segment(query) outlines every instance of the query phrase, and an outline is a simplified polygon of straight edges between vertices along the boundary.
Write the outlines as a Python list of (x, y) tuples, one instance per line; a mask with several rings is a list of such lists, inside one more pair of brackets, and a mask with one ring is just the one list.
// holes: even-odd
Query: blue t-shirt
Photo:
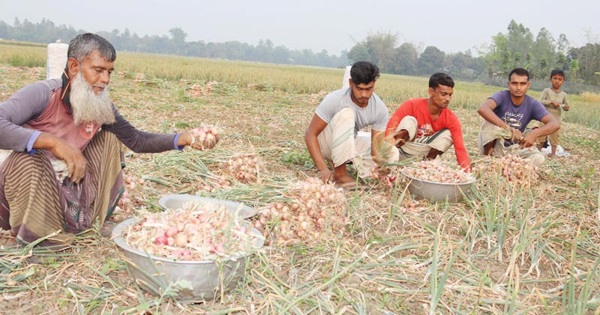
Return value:
[(524, 132), (528, 124), (533, 120), (541, 121), (543, 117), (549, 114), (543, 105), (537, 100), (527, 95), (526, 94), (522, 104), (517, 106), (513, 103), (510, 97), (510, 93), (507, 89), (496, 93), (488, 97), (496, 102), (497, 106), (493, 111), (500, 118), (504, 121), (511, 127)]
[(362, 108), (357, 105), (351, 100), (351, 88), (346, 88), (334, 91), (325, 96), (316, 109), (316, 114), (328, 124), (336, 113), (345, 108), (350, 108), (354, 110), (356, 115), (355, 128), (355, 137), (358, 131), (366, 127), (371, 126), (373, 130), (380, 131), (384, 131), (389, 117), (389, 113), (388, 109), (382, 100), (374, 93), (372, 95), (366, 107)]

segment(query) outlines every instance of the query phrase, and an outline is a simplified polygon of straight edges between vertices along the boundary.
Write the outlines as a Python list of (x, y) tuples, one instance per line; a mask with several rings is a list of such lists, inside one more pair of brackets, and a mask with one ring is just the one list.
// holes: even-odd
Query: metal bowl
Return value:
[[(138, 219), (130, 218), (118, 224), (112, 231), (112, 237), (114, 241), (124, 252), (128, 269), (137, 284), (143, 289), (158, 296), (171, 296), (180, 301), (193, 301), (212, 300), (222, 292), (227, 292), (234, 288), (242, 278), (245, 271), (245, 264), (251, 253), (241, 253), (220, 261), (205, 260), (201, 261), (177, 261), (163, 257), (155, 256), (136, 249), (126, 243), (125, 237), (129, 227), (137, 223)], [(257, 236), (253, 248), (258, 249), (264, 245), (264, 237), (258, 230), (252, 227), (252, 233)]]
[(409, 180), (408, 185), (408, 191), (418, 199), (426, 199), (433, 202), (441, 202), (445, 201), (450, 202), (459, 202), (473, 187), (473, 185), (476, 181), (475, 177), (469, 174), (469, 180), (464, 183), (440, 183), (419, 179), (405, 173), (403, 168), (400, 173)]
[(257, 211), (253, 208), (237, 202), (212, 198), (198, 196), (185, 194), (174, 194), (170, 195), (166, 195), (159, 199), (159, 204), (164, 210), (171, 209), (173, 210), (181, 208), (186, 203), (192, 201), (203, 204), (203, 205), (213, 209), (217, 209), (222, 206), (223, 206), (232, 211), (238, 211), (238, 215), (244, 219), (249, 218), (257, 214)]

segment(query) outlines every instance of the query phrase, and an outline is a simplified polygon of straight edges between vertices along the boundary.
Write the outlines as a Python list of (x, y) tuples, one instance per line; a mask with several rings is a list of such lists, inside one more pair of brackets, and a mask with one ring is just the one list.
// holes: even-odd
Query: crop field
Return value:
[[(524, 180), (507, 180), (498, 169), (486, 168), (495, 162), (477, 154), (476, 139), (481, 120), (475, 110), (489, 95), (503, 88), (458, 81), (450, 107), (461, 119), (467, 149), (477, 170), (475, 190), (466, 200), (455, 203), (434, 203), (415, 199), (405, 190), (407, 182), (399, 177), (391, 187), (375, 179), (361, 180), (368, 190), (344, 191), (343, 226), (316, 239), (298, 238), (288, 244), (273, 241), (249, 258), (241, 282), (229, 292), (221, 292), (215, 300), (189, 302), (173, 299), (171, 287), (156, 296), (140, 289), (129, 273), (122, 252), (109, 237), (102, 237), (97, 228), (78, 235), (73, 246), (61, 251), (13, 247), (7, 230), (0, 233), (0, 310), (20, 314), (600, 314), (600, 212), (599, 175), (600, 96), (592, 93), (569, 95), (573, 108), (563, 117), (561, 144), (570, 155), (551, 159)], [(189, 149), (155, 154), (138, 154), (125, 150), (127, 200), (112, 218), (116, 223), (130, 217), (161, 211), (158, 201), (165, 194), (189, 194), (241, 202), (262, 212), (285, 199), (286, 188), (318, 175), (304, 145), (304, 133), (317, 105), (326, 93), (341, 87), (344, 70), (287, 66), (119, 52), (110, 87), (112, 100), (125, 118), (138, 128), (154, 132), (179, 132), (205, 124), (217, 126), (221, 140), (213, 150), (199, 151)], [(22, 86), (45, 78), (45, 46), (0, 42), (0, 102), (8, 98)], [(427, 78), (382, 75), (375, 88), (392, 113), (405, 98), (427, 97)], [(256, 178), (242, 181), (229, 173), (227, 162), (239, 155), (255, 156)], [(454, 152), (444, 153), (442, 161), (455, 162)], [(541, 91), (529, 91), (536, 98)], [(390, 166), (399, 170), (403, 164)]]

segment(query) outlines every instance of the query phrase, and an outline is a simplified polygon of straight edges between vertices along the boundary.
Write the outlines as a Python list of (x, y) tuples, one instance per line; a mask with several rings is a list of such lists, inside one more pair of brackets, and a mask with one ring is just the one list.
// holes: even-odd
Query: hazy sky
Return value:
[(491, 37), (499, 33), (507, 33), (507, 27), (512, 19), (530, 29), (534, 36), (545, 26), (556, 40), (561, 33), (565, 34), (573, 46), (580, 46), (590, 41), (598, 42), (600, 34), (600, 0), (573, 0), (569, 1), (537, 0), (470, 1), (414, 0), (410, 1), (392, 0), (351, 0), (343, 1), (309, 0), (297, 1), (275, 0), (214, 0), (210, 1), (178, 0), (161, 1), (157, 0), (50, 1), (44, 0), (0, 0), (0, 19), (12, 25), (15, 18), (36, 23), (45, 17), (58, 25), (71, 26), (77, 30), (96, 31), (128, 30), (139, 35), (169, 35), (169, 29), (179, 27), (187, 33), (186, 41), (222, 42), (235, 40), (255, 45), (262, 39), (270, 39), (275, 46), (283, 45), (290, 49), (310, 49), (317, 53), (324, 50), (337, 55), (344, 49), (348, 50), (371, 34), (379, 32), (390, 32), (399, 36), (399, 43), (410, 42), (419, 47), (434, 46), (446, 52), (459, 52), (477, 48), (490, 43)]

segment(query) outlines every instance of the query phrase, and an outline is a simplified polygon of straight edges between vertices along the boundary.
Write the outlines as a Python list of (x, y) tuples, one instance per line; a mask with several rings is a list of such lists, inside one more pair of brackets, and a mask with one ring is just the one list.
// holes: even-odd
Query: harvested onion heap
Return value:
[(276, 202), (260, 212), (260, 216), (255, 223), (255, 227), (271, 235), (271, 239), (266, 240), (266, 245), (271, 245), (274, 240), (278, 244), (309, 243), (320, 240), (326, 235), (342, 235), (343, 227), (347, 224), (346, 211), (346, 200), (344, 194), (332, 184), (323, 184), (318, 178), (310, 178), (302, 182), (293, 183), (285, 194), (291, 201), (285, 202)]
[(135, 206), (134, 202), (131, 198), (132, 195), (131, 192), (135, 191), (138, 184), (144, 185), (145, 180), (123, 171), (123, 180), (125, 188), (122, 195), (117, 204), (118, 208), (126, 213), (132, 213)]
[(258, 155), (252, 153), (247, 154), (240, 154), (233, 156), (226, 162), (227, 172), (234, 177), (239, 181), (243, 183), (253, 183), (258, 181), (259, 177), (260, 167), (261, 163)]
[(473, 171), (482, 174), (500, 174), (510, 182), (519, 185), (528, 185), (534, 182), (538, 179), (537, 168), (531, 164), (528, 160), (513, 154), (507, 154), (501, 157), (491, 158), (488, 165), (478, 165)]
[(191, 131), (192, 138), (191, 147), (195, 149), (201, 150), (210, 149), (216, 145), (218, 141), (218, 133), (217, 129), (211, 126), (203, 125), (199, 127), (192, 130)]
[(432, 160), (426, 160), (412, 163), (412, 166), (404, 168), (404, 173), (417, 179), (422, 180), (439, 183), (456, 183), (454, 184), (470, 182), (471, 177), (464, 170), (451, 166), (439, 159)]
[(382, 182), (386, 187), (391, 188), (392, 188), (397, 177), (396, 176), (389, 167), (376, 165), (371, 169), (370, 176), (371, 178), (376, 179)]
[(152, 255), (178, 260), (214, 260), (220, 257), (229, 257), (234, 254), (238, 254), (251, 251), (257, 235), (251, 234), (251, 226), (234, 212), (230, 211), (224, 205), (216, 208), (194, 202), (187, 202), (182, 208), (153, 214), (147, 216), (139, 222), (130, 227), (126, 235), (126, 242), (132, 247)]

